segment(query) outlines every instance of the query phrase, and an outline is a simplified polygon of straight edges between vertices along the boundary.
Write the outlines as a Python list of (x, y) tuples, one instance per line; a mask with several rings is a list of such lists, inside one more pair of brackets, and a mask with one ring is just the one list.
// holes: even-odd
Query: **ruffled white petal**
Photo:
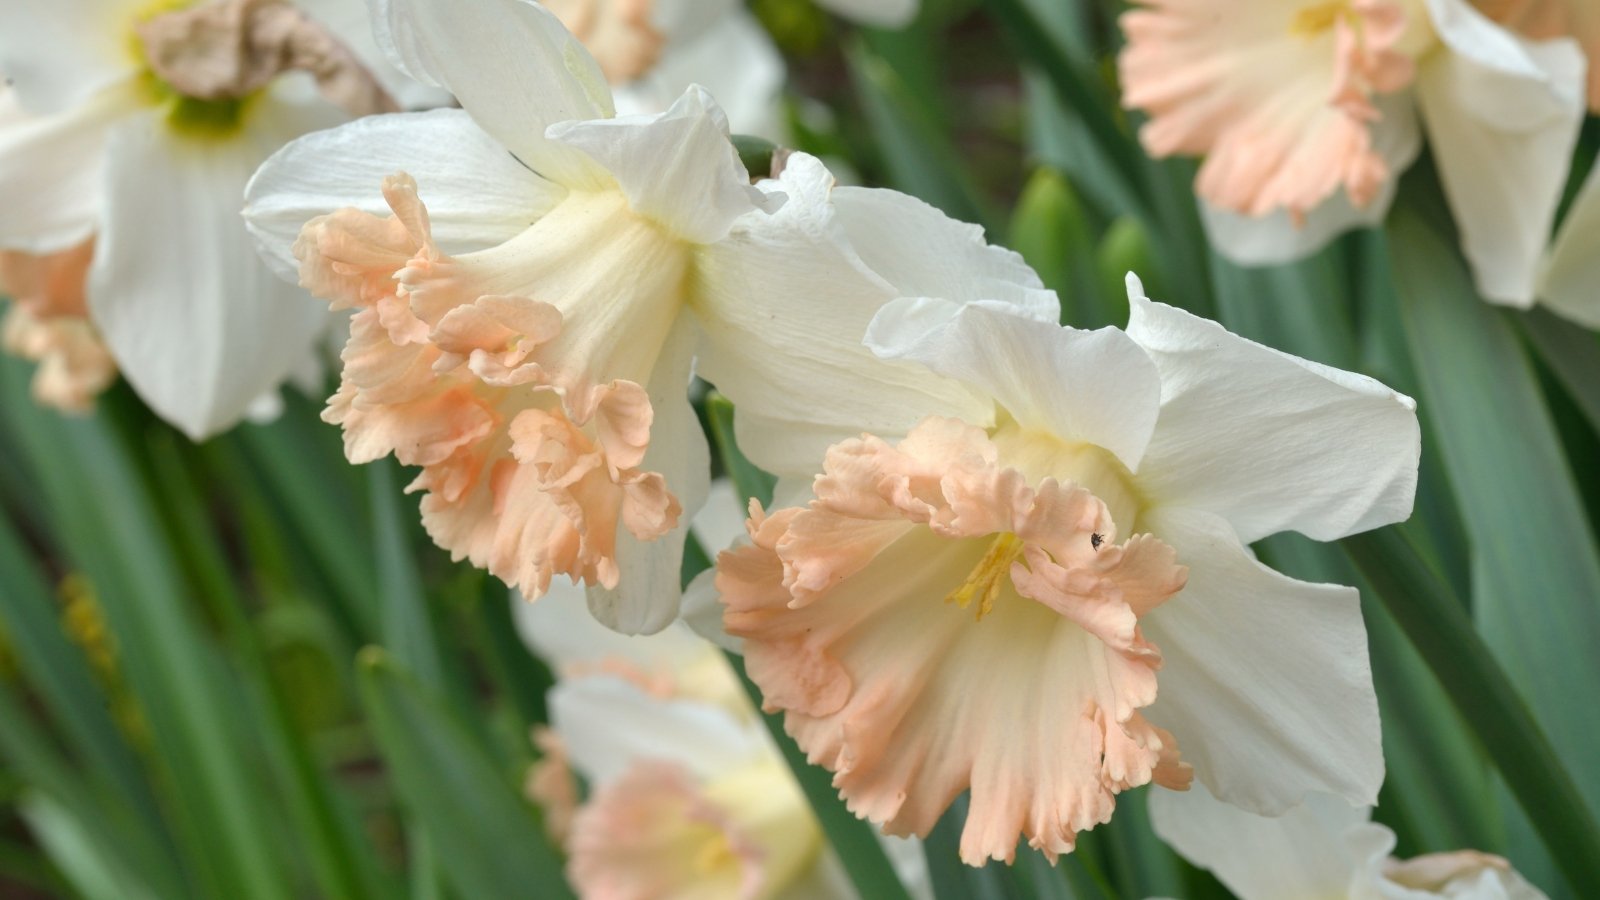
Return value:
[(280, 276), (297, 283), (299, 265), (290, 251), (303, 226), (311, 219), (348, 206), (376, 215), (389, 215), (381, 190), (383, 179), (400, 171), (412, 175), (427, 199), (433, 238), (446, 253), (457, 254), (501, 244), (520, 233), (562, 199), (567, 191), (531, 172), (461, 110), (435, 110), (430, 112), (369, 116), (332, 129), (308, 134), (287, 144), (264, 163), (246, 188), (244, 216), (263, 256)]
[(873, 321), (865, 341), (883, 358), (919, 362), (934, 372), (975, 387), (1004, 407), (1023, 429), (1040, 431), (1062, 441), (1091, 443), (1112, 452), (1130, 470), (1137, 470), (1157, 423), (1163, 389), (1158, 371), (1138, 345), (1119, 329), (1106, 328), (1091, 332), (1054, 325), (1013, 313), (1011, 308), (984, 300), (959, 306), (940, 300), (901, 299), (885, 307)]
[(764, 730), (757, 723), (740, 721), (722, 707), (691, 701), (663, 701), (620, 679), (596, 675), (558, 683), (548, 696), (551, 723), (564, 740), (573, 766), (592, 784), (607, 782), (622, 774), (634, 760), (651, 759), (678, 762), (701, 778), (715, 777), (760, 759), (770, 750)]
[(1547, 259), (1541, 277), (1539, 294), (1542, 302), (1552, 310), (1589, 328), (1600, 329), (1600, 167), (1596, 167), (1590, 174), (1578, 197), (1570, 209)]
[(1572, 151), (1586, 110), (1586, 66), (1581, 49), (1569, 38), (1536, 43), (1522, 40), (1494, 24), (1464, 0), (1428, 0), (1436, 28), (1451, 52), (1437, 53), (1420, 69), (1416, 89), (1429, 137), (1466, 254), (1484, 299), (1525, 308), (1534, 302), (1537, 275), (1566, 179)]
[(192, 139), (177, 135), (154, 113), (132, 117), (114, 127), (107, 145), (106, 210), (88, 285), (90, 312), (128, 381), (152, 409), (197, 441), (236, 422), (256, 398), (280, 383), (300, 362), (329, 321), (325, 307), (270, 275), (238, 217), (239, 198), (251, 173), (272, 148), (288, 138), (296, 116), (286, 109), (279, 118), (263, 108), (245, 133), (226, 140)]
[(1171, 731), (1197, 776), (1219, 799), (1264, 815), (1281, 814), (1314, 790), (1332, 793), (1359, 804), (1373, 805), (1384, 774), (1378, 713), (1356, 589), (1296, 581), (1257, 563), (1223, 519), (1199, 511), (1161, 508), (1147, 511), (1139, 526), (1173, 546), (1190, 571), (1186, 588), (1140, 621), (1148, 640), (1162, 650), (1159, 692), (1148, 718)]
[(1162, 374), (1161, 414), (1138, 478), (1141, 490), (1151, 503), (1202, 509), (1224, 517), (1247, 543), (1286, 529), (1321, 540), (1330, 540), (1408, 518), (1413, 507), (1421, 437), (1413, 400), (1369, 378), (1300, 359), (1233, 335), (1217, 324), (1145, 298), (1136, 278), (1129, 276), (1131, 315), (1128, 333), (1148, 354)]
[[(865, 265), (846, 241), (827, 197), (834, 179), (816, 158), (796, 153), (778, 181), (762, 183), (765, 190), (782, 192), (789, 198), (775, 214), (747, 216), (727, 239), (700, 251), (694, 309), (704, 329), (698, 371), (738, 405), (735, 423), (740, 449), (770, 473), (810, 477), (818, 470), (827, 446), (865, 431), (888, 437), (903, 435), (926, 414), (949, 415), (986, 425), (992, 404), (955, 382), (930, 376), (922, 367), (879, 362), (860, 342), (874, 313), (900, 292)], [(906, 248), (935, 235), (902, 228)]]
[(1366, 862), (1353, 856), (1346, 837), (1354, 829), (1364, 829), (1387, 835), (1390, 849), (1394, 836), (1381, 826), (1368, 824), (1368, 811), (1326, 794), (1314, 794), (1280, 817), (1261, 817), (1215, 799), (1202, 784), (1195, 784), (1186, 792), (1153, 790), (1150, 795), (1151, 822), (1157, 834), (1188, 861), (1211, 872), (1242, 900), (1275, 900), (1279, 898), (1348, 897), (1360, 863)]
[(22, 109), (17, 92), (0, 87), (0, 198), (0, 248), (37, 253), (53, 252), (80, 243), (93, 233), (100, 210), (105, 135), (111, 124), (125, 113), (126, 91), (113, 87), (62, 112), (39, 117)]
[(851, 245), (870, 269), (891, 284), (901, 297), (935, 297), (960, 302), (983, 300), (1006, 303), (1014, 313), (1051, 324), (1060, 322), (1060, 302), (1017, 252), (987, 243), (982, 227), (952, 219), (934, 207), (909, 195), (886, 189), (838, 187), (831, 194), (838, 221)]
[(35, 114), (44, 115), (63, 111), (88, 99), (103, 88), (136, 74), (135, 57), (128, 51), (132, 23), (137, 12), (148, 4), (139, 0), (7, 0), (0, 35), (0, 74), (16, 92), (23, 107)]
[(1283, 209), (1266, 216), (1250, 216), (1220, 208), (1200, 198), (1201, 222), (1213, 247), (1227, 260), (1243, 266), (1266, 266), (1292, 262), (1313, 255), (1337, 237), (1349, 231), (1382, 224), (1391, 206), (1398, 187), (1398, 176), (1415, 161), (1422, 143), (1415, 103), (1410, 91), (1378, 97), (1375, 103), (1383, 118), (1372, 126), (1373, 146), (1393, 176), (1384, 182), (1373, 199), (1364, 206), (1356, 206), (1345, 191), (1338, 191), (1296, 223)]
[(540, 174), (569, 186), (594, 184), (595, 172), (571, 150), (554, 144), (544, 137), (545, 128), (557, 122), (605, 117), (613, 113), (611, 96), (597, 62), (551, 13), (534, 0), (476, 0), (467, 4), (448, 0), (371, 0), (378, 44), (400, 69), (421, 82), (447, 88), (484, 129)]
[(864, 24), (887, 28), (899, 28), (908, 24), (917, 15), (920, 0), (819, 0), (819, 4), (842, 16)]
[(618, 525), (616, 554), (621, 579), (614, 590), (592, 584), (588, 589), (589, 608), (597, 620), (616, 630), (628, 634), (653, 634), (667, 627), (678, 616), (683, 546), (692, 519), (705, 500), (710, 482), (710, 454), (701, 425), (687, 399), (694, 350), (693, 323), (688, 317), (679, 317), (662, 347), (647, 388), (654, 414), (649, 447), (640, 466), (646, 471), (661, 473), (682, 507), (677, 528), (651, 541), (640, 541), (625, 526)]
[(582, 153), (610, 175), (626, 195), (633, 211), (662, 225), (680, 239), (707, 245), (723, 238), (737, 219), (767, 199), (749, 184), (749, 176), (728, 136), (727, 120), (713, 98), (702, 88), (693, 85), (662, 115), (564, 122), (550, 127), (549, 138)]

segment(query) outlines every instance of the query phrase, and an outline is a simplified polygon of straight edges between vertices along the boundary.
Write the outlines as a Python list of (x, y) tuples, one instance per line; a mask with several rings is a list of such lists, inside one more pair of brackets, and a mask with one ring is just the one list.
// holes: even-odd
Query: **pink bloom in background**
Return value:
[(1407, 87), (1415, 77), (1415, 61), (1402, 42), (1421, 7), (1415, 0), (1363, 0), (1259, 4), (1259, 8), (1226, 12), (1221, 4), (1180, 0), (1152, 0), (1122, 17), (1128, 44), (1119, 61), (1126, 105), (1146, 111), (1151, 117), (1139, 135), (1153, 156), (1205, 156), (1196, 184), (1197, 194), (1220, 208), (1256, 217), (1285, 209), (1297, 221), (1342, 189), (1358, 207), (1370, 204), (1395, 172), (1374, 146), (1372, 125), (1383, 117), (1375, 99)]
[(1384, 221), (1400, 177), (1420, 151), (1424, 129), (1480, 292), (1492, 302), (1528, 308), (1541, 296), (1539, 275), (1584, 112), (1584, 53), (1568, 34), (1586, 29), (1590, 14), (1552, 2), (1531, 8), (1499, 3), (1501, 17), (1540, 23), (1523, 37), (1496, 24), (1466, 0), (1271, 0), (1241, 8), (1225, 0), (1141, 0), (1121, 19), (1128, 41), (1119, 59), (1124, 105), (1149, 115), (1139, 137), (1152, 156), (1203, 156), (1195, 185), (1209, 237), (1222, 255), (1244, 265), (1272, 265), (1309, 256), (1346, 231)]

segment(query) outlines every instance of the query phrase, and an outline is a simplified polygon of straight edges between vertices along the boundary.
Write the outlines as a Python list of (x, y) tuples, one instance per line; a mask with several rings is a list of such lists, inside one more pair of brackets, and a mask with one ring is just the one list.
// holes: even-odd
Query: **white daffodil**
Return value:
[(1429, 854), (1402, 861), (1390, 855), (1397, 841), (1391, 829), (1370, 821), (1371, 807), (1358, 807), (1326, 794), (1310, 794), (1303, 803), (1274, 818), (1258, 816), (1218, 800), (1199, 785), (1187, 793), (1158, 792), (1150, 796), (1152, 823), (1157, 834), (1194, 865), (1208, 869), (1241, 900), (1423, 900), (1436, 897), (1457, 900), (1544, 900), (1545, 894), (1525, 881), (1503, 858), (1471, 850)]
[(1493, 22), (1466, 0), (1283, 0), (1247, 15), (1229, 15), (1226, 1), (1143, 0), (1121, 20), (1129, 41), (1120, 59), (1124, 104), (1151, 114), (1140, 138), (1153, 156), (1204, 155), (1196, 184), (1211, 240), (1224, 255), (1247, 266), (1284, 262), (1311, 254), (1345, 231), (1383, 221), (1400, 174), (1416, 158), (1424, 129), (1480, 292), (1493, 302), (1527, 308), (1535, 301), (1538, 269), (1564, 187), (1585, 106), (1585, 58), (1576, 40), (1564, 37), (1541, 41), (1525, 40)]
[(198, 4), (152, 4), (138, 0), (22, 1), (0, 12), (0, 68), (12, 86), (0, 96), (0, 249), (33, 255), (35, 267), (62, 270), (72, 261), (78, 307), (31, 311), (37, 319), (71, 318), (87, 341), (99, 334), (127, 380), (154, 410), (197, 440), (225, 428), (305, 361), (328, 317), (268, 274), (237, 217), (244, 184), (259, 163), (284, 143), (301, 134), (392, 105), (388, 94), (353, 52), (316, 19), (324, 13), (340, 24), (355, 20), (367, 31), (359, 6), (336, 0), (311, 0), (301, 9), (277, 0), (222, 0)]
[[(721, 554), (716, 578), (728, 633), (742, 639), (747, 671), (811, 759), (829, 768), (851, 809), (895, 834), (925, 834), (958, 793), (972, 792), (961, 848), (963, 860), (1012, 859), (1020, 835), (1048, 855), (1069, 851), (1078, 832), (1110, 818), (1118, 791), (1150, 782), (1182, 789), (1193, 774), (1223, 797), (1260, 813), (1280, 813), (1314, 790), (1372, 804), (1383, 775), (1378, 716), (1357, 594), (1352, 588), (1295, 581), (1258, 563), (1246, 545), (1286, 529), (1326, 541), (1406, 518), (1413, 507), (1420, 434), (1412, 401), (1367, 378), (1301, 360), (1232, 335), (1216, 324), (1147, 299), (1130, 275), (1130, 327), (1089, 332), (1040, 324), (994, 304), (903, 298), (876, 315), (866, 340), (879, 355), (970, 386), (973, 405), (898, 429), (877, 428), (828, 448), (809, 503), (752, 514), (749, 545)], [(752, 459), (790, 477), (803, 474), (770, 447), (811, 438), (813, 427), (799, 416), (752, 449)]]
[[(584, 609), (580, 590), (560, 585), (534, 604), (513, 596), (517, 625), (525, 641), (558, 672), (558, 682), (547, 697), (552, 724), (534, 736), (545, 756), (530, 772), (528, 788), (569, 857), (568, 876), (580, 896), (816, 900), (853, 900), (857, 897), (771, 738), (720, 650), (679, 623), (648, 637), (620, 635), (599, 625)], [(919, 843), (885, 839), (885, 848), (915, 897), (930, 896)], [(587, 800), (580, 801), (574, 771), (588, 787)]]
[[(246, 217), (271, 259), (337, 308), (357, 307), (340, 387), (324, 417), (344, 426), (348, 458), (360, 463), (392, 453), (404, 464), (419, 466), (423, 521), (436, 542), (537, 598), (559, 574), (589, 585), (591, 609), (608, 625), (627, 632), (657, 631), (676, 617), (684, 525), (706, 492), (710, 456), (685, 392), (693, 364), (754, 418), (827, 405), (848, 422), (858, 404), (847, 395), (863, 366), (883, 373), (873, 393), (901, 409), (956, 403), (964, 390), (880, 364), (859, 344), (868, 320), (912, 279), (963, 265), (987, 278), (984, 291), (1054, 319), (1056, 302), (1015, 254), (985, 246), (980, 233), (898, 193), (838, 189), (817, 160), (797, 154), (778, 179), (754, 188), (730, 141), (724, 116), (707, 92), (694, 87), (659, 116), (613, 118), (611, 95), (595, 60), (544, 6), (519, 0), (488, 0), (465, 7), (440, 0), (391, 0), (377, 9), (379, 36), (404, 71), (454, 93), (464, 110), (372, 117), (301, 139), (267, 161), (248, 189)], [(859, 231), (871, 240), (864, 250), (851, 245)]]

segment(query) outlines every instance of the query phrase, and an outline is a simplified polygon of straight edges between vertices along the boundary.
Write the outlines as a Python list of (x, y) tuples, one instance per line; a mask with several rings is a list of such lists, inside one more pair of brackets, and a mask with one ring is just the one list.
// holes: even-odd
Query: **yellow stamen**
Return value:
[(726, 867), (734, 862), (735, 856), (733, 849), (726, 835), (717, 832), (700, 850), (694, 857), (694, 870), (701, 875), (710, 875)]
[(991, 611), (1002, 587), (1009, 577), (1011, 564), (1023, 554), (1024, 542), (1014, 534), (1007, 532), (997, 536), (984, 555), (961, 585), (944, 598), (946, 603), (954, 603), (964, 609), (971, 605), (974, 599), (979, 599), (975, 620), (979, 621)]
[(1341, 19), (1349, 15), (1348, 0), (1324, 0), (1326, 1), (1301, 9), (1294, 17), (1290, 26), (1290, 33), (1305, 38), (1314, 37), (1331, 28)]

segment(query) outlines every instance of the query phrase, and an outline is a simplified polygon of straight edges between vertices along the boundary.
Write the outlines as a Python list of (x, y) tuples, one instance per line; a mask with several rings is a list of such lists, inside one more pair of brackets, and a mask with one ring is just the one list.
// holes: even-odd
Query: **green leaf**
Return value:
[(1028, 181), (1012, 217), (1009, 243), (1039, 275), (1045, 285), (1057, 293), (1062, 302), (1062, 323), (1084, 328), (1126, 323), (1106, 320), (1099, 296), (1096, 256), (1097, 244), (1076, 193), (1064, 175), (1050, 167), (1041, 167)]
[[(1002, 25), (1009, 43), (1016, 49), (1018, 56), (1030, 63), (1055, 91), (1060, 105), (1079, 121), (1114, 182), (1132, 202), (1132, 211), (1142, 213), (1151, 209), (1148, 188), (1139, 162), (1144, 156), (1137, 144), (1115, 118), (1108, 92), (1085, 66), (1076, 60), (1060, 37), (1061, 31), (1048, 27), (1023, 0), (989, 0), (987, 10)], [(1098, 173), (1090, 171), (1076, 174), (1093, 176)]]
[[(861, 897), (876, 900), (909, 900), (909, 896), (886, 856), (872, 826), (849, 811), (833, 785), (831, 774), (823, 768), (809, 763), (804, 752), (784, 730), (782, 713), (762, 713), (767, 726), (807, 799), (827, 838)], [(760, 690), (747, 676), (742, 657), (729, 653), (727, 658), (739, 676), (753, 704), (759, 709), (762, 705)]]
[[(1567, 765), (1477, 631), (1459, 601), (1397, 528), (1386, 528), (1342, 540), (1342, 545), (1443, 684), (1461, 716), (1468, 722), (1544, 841), (1563, 873), (1582, 897), (1600, 896), (1600, 824), (1586, 805)], [(1591, 752), (1569, 755), (1570, 760), (1592, 759)]]
[(89, 900), (159, 900), (160, 896), (122, 866), (115, 857), (105, 853), (104, 848), (90, 832), (83, 820), (43, 791), (23, 795), (19, 811), (40, 843), (77, 892)]
[(87, 573), (117, 644), (122, 669), (147, 721), (162, 783), (174, 799), (174, 817), (185, 855), (208, 893), (265, 900), (290, 894), (293, 867), (277, 856), (271, 828), (280, 826), (260, 774), (257, 739), (249, 733), (249, 699), (194, 617), (191, 597), (137, 466), (102, 418), (69, 422), (37, 408), (27, 396), (24, 375), (9, 359), (5, 364), (3, 407), (25, 449), (49, 505), (49, 521), (70, 561)]
[(159, 828), (160, 819), (156, 803), (136, 759), (108, 713), (106, 696), (99, 688), (82, 653), (68, 642), (60, 626), (58, 605), (7, 520), (0, 520), (0, 584), (0, 611), (10, 643), (29, 680), (82, 759), (94, 767), (100, 781), (106, 788), (115, 788), (144, 819), (146, 828)]
[(520, 795), (516, 784), (493, 762), (464, 723), (460, 713), (399, 669), (383, 650), (371, 646), (362, 651), (358, 661), (362, 693), (394, 787), (415, 826), (425, 835), (447, 882), (461, 897), (570, 897), (559, 860), (550, 846), (537, 813)]
[[(1416, 208), (1427, 208), (1425, 196), (1396, 209), (1390, 225), (1394, 265), (1409, 345), (1422, 383), (1421, 412), (1430, 421), (1465, 520), (1472, 547), (1473, 614), (1479, 630), (1556, 745), (1569, 760), (1588, 759), (1600, 743), (1600, 709), (1579, 686), (1600, 684), (1600, 657), (1593, 648), (1600, 629), (1600, 562), (1592, 529), (1531, 366), (1506, 316), (1480, 299), (1451, 236), (1423, 219)], [(1592, 810), (1600, 809), (1600, 766), (1582, 766), (1578, 771), (1578, 789)]]
[(758, 500), (764, 507), (771, 504), (776, 478), (748, 460), (738, 448), (734, 430), (734, 404), (723, 395), (713, 392), (707, 395), (705, 404), (712, 442), (727, 474), (741, 498), (741, 502), (747, 504), (752, 499)]
[(1600, 434), (1600, 335), (1557, 316), (1541, 308), (1536, 308), (1520, 314), (1524, 330), (1541, 357), (1576, 403), (1595, 432)]
[(857, 40), (846, 45), (845, 58), (854, 84), (884, 162), (890, 186), (928, 202), (954, 218), (988, 226), (992, 224), (977, 189), (953, 144), (918, 93), (908, 86), (895, 67)]

